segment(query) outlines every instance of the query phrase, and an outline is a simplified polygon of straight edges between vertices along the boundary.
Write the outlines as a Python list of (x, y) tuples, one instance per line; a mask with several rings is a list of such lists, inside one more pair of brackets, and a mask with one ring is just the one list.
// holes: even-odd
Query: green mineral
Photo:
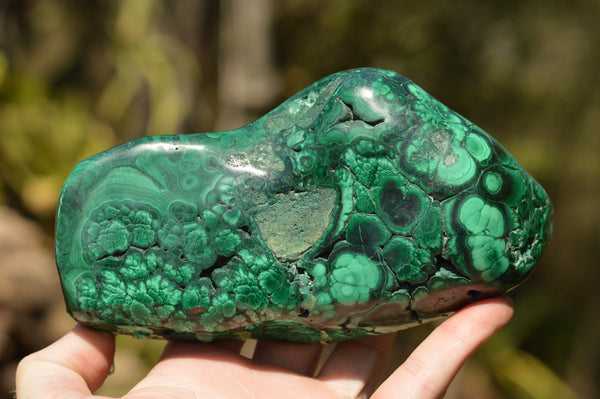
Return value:
[(394, 331), (448, 314), (478, 299), (500, 295), (524, 281), (540, 258), (551, 233), (551, 202), (541, 186), (487, 133), (430, 96), (418, 86), (394, 72), (376, 69), (358, 69), (331, 75), (299, 93), (257, 121), (231, 132), (145, 137), (105, 151), (79, 163), (64, 184), (57, 209), (56, 242), (57, 263), (68, 311), (81, 324), (113, 332), (172, 339), (265, 338), (312, 342), (338, 341)]

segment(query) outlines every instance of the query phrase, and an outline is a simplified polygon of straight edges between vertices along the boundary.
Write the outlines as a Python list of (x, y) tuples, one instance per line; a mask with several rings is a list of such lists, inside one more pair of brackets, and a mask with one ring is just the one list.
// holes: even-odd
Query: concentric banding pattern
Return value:
[(500, 294), (523, 281), (540, 258), (551, 230), (551, 205), (544, 191), (493, 138), (397, 73), (375, 69), (361, 69), (339, 73), (319, 81), (252, 124), (235, 131), (195, 135), (146, 137), (101, 153), (79, 164), (65, 183), (58, 207), (56, 238), (57, 262), (69, 311), (83, 324), (133, 335), (208, 340), (223, 337), (264, 337), (310, 342), (341, 340), (392, 331), (454, 310), (478, 298)]

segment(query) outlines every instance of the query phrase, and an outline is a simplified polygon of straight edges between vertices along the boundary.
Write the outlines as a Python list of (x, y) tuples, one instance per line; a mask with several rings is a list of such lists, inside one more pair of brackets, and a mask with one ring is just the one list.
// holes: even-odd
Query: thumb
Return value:
[(92, 392), (100, 387), (108, 374), (113, 361), (115, 347), (114, 336), (78, 325), (73, 330), (51, 345), (22, 359), (18, 366), (16, 374), (16, 391), (18, 399), (49, 398), (57, 397), (63, 399), (76, 398), (80, 399), (90, 396)]

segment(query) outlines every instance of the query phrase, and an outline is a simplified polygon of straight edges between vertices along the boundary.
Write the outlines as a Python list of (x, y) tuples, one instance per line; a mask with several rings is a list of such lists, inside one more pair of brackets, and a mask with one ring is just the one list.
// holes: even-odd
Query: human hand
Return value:
[[(253, 360), (240, 356), (241, 341), (223, 341), (206, 344), (194, 342), (169, 342), (155, 367), (124, 398), (130, 399), (179, 398), (349, 398), (366, 397), (373, 392), (372, 399), (405, 398), (441, 398), (462, 365), (492, 334), (509, 321), (513, 313), (512, 302), (506, 296), (477, 302), (461, 309), (438, 326), (415, 350), (402, 365), (378, 387), (379, 379), (385, 369), (394, 334), (339, 343), (316, 377), (312, 376), (322, 349), (320, 344), (302, 344), (259, 340)], [(78, 325), (65, 336), (48, 347), (23, 359), (17, 368), (16, 389), (18, 399), (33, 399), (56, 398), (65, 399), (102, 398), (91, 394), (103, 384), (112, 365), (114, 353), (114, 336)]]

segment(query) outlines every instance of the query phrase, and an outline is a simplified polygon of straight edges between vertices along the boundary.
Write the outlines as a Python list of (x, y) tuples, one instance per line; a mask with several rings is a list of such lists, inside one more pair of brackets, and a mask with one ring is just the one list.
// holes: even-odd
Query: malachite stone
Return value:
[(113, 332), (172, 339), (269, 338), (308, 342), (338, 341), (393, 331), (452, 312), (480, 298), (499, 295), (524, 281), (542, 254), (551, 233), (551, 202), (541, 186), (489, 135), (430, 96), (418, 86), (394, 72), (376, 69), (358, 69), (332, 75), (305, 89), (257, 121), (234, 131), (203, 134), (145, 137), (108, 150), (79, 163), (64, 184), (57, 211), (56, 244), (57, 263), (68, 310), (79, 323)]

